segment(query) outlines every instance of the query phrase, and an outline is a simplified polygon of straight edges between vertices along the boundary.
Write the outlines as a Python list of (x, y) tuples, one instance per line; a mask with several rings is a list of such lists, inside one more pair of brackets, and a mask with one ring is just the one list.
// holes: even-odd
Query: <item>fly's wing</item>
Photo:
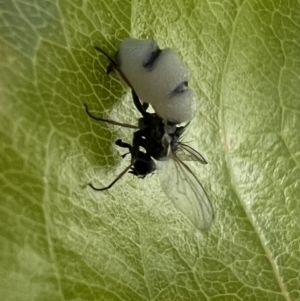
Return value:
[(202, 185), (188, 166), (184, 163), (173, 153), (171, 153), (168, 160), (160, 162), (161, 169), (160, 176), (162, 177), (161, 181), (163, 190), (171, 200), (176, 208), (186, 216), (195, 227), (201, 230), (209, 229), (214, 219), (214, 211), (211, 203)]
[(177, 154), (178, 158), (183, 161), (198, 161), (203, 164), (207, 164), (207, 162), (203, 156), (197, 151), (191, 147), (185, 144), (180, 142), (179, 144), (179, 148), (176, 154)]

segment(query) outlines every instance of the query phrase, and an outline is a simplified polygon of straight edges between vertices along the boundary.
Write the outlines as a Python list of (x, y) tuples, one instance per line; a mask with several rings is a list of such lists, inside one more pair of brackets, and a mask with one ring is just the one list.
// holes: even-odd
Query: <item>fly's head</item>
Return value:
[(156, 165), (154, 161), (151, 157), (151, 156), (146, 153), (139, 151), (138, 156), (134, 164), (131, 168), (129, 172), (130, 173), (138, 177), (143, 178), (150, 174), (154, 172), (156, 168)]

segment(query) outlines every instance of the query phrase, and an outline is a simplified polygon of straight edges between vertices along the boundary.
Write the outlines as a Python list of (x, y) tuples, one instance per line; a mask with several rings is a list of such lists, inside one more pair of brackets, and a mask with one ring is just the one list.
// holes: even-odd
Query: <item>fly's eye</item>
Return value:
[(149, 56), (143, 64), (143, 67), (146, 69), (151, 70), (156, 62), (158, 58), (161, 53), (162, 50), (158, 48), (157, 49), (151, 52)]

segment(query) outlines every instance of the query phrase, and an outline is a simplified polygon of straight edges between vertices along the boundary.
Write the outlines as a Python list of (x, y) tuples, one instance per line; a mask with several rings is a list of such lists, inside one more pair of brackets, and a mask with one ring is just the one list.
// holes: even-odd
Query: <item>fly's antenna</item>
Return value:
[(135, 160), (133, 159), (128, 167), (127, 167), (116, 177), (114, 181), (111, 182), (108, 186), (101, 188), (96, 188), (90, 183), (88, 184), (93, 190), (98, 191), (104, 191), (109, 189), (119, 180), (127, 173), (135, 162)]
[(106, 119), (98, 117), (95, 116), (90, 113), (87, 104), (84, 104), (86, 112), (87, 113), (89, 117), (97, 121), (100, 121), (115, 125), (120, 126), (125, 128), (138, 129), (140, 128), (137, 126), (124, 123), (122, 123), (108, 119)]

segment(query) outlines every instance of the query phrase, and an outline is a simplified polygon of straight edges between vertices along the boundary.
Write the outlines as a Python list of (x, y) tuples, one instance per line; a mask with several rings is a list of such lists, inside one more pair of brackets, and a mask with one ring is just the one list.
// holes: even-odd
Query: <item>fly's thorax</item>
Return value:
[(147, 127), (153, 129), (151, 130), (162, 132), (164, 127), (164, 124), (162, 118), (160, 117), (155, 113), (148, 113), (147, 111), (147, 113), (143, 119), (143, 122), (142, 120), (144, 127)]
[(168, 154), (169, 149), (164, 146), (162, 142), (162, 135), (156, 135), (158, 133), (155, 133), (155, 136), (156, 137), (151, 140), (150, 141), (147, 137), (145, 140), (144, 148), (149, 155), (155, 159), (158, 160), (167, 156)]
[(145, 122), (144, 118), (139, 118), (138, 121), (138, 125), (139, 129), (144, 129), (145, 127)]
[(165, 133), (164, 125), (163, 121), (157, 114), (153, 113), (146, 113), (144, 117), (139, 119), (139, 126), (142, 139), (139, 144), (146, 150), (146, 153), (157, 160), (167, 155), (167, 153), (162, 144), (162, 138)]

